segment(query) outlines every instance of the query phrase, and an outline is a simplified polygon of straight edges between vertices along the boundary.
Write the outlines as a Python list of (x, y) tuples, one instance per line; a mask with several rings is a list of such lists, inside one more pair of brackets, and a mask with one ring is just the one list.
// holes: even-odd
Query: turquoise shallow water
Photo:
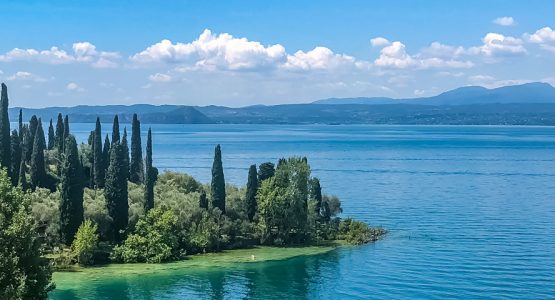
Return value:
[[(530, 299), (555, 298), (555, 128), (537, 127), (467, 127), (282, 125), (153, 125), (155, 164), (161, 169), (172, 169), (187, 172), (205, 182), (209, 180), (214, 144), (221, 143), (226, 180), (236, 184), (245, 184), (249, 165), (292, 155), (308, 156), (314, 175), (320, 177), (324, 192), (338, 195), (342, 199), (345, 214), (390, 229), (390, 234), (376, 244), (340, 249), (322, 255), (295, 258), (286, 261), (249, 264), (230, 268), (198, 269), (184, 270), (170, 276), (142, 276), (134, 278), (97, 280), (79, 288), (63, 286), (51, 294), (51, 299), (140, 299), (239, 298), (262, 299), (297, 298), (306, 299), (391, 298), (431, 299), (462, 298), (497, 299), (501, 298)], [(95, 124), (72, 124), (72, 131), (83, 141)]]

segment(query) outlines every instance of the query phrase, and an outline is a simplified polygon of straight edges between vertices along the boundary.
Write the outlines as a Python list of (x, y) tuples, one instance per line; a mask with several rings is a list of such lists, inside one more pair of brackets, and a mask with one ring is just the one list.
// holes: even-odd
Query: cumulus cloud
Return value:
[(328, 48), (324, 47), (317, 47), (312, 50), (307, 52), (302, 51), (298, 51), (292, 55), (287, 55), (287, 60), (283, 66), (284, 69), (289, 70), (326, 70), (339, 68), (347, 66), (352, 66), (356, 67), (356, 61), (354, 57), (342, 54), (336, 54)]
[(487, 33), (485, 37), (482, 39), (483, 45), (469, 48), (468, 51), (471, 54), (480, 54), (485, 56), (490, 57), (501, 55), (511, 55), (526, 54), (527, 52), (526, 48), (525, 48), (521, 39), (496, 33)]
[(421, 55), (411, 55), (407, 53), (405, 45), (399, 41), (396, 41), (385, 47), (380, 51), (380, 55), (374, 62), (375, 66), (386, 68), (397, 68), (402, 69), (412, 67), (421, 69), (438, 68), (469, 68), (473, 66), (473, 63), (469, 61), (463, 61), (452, 59), (445, 59), (438, 57), (424, 57)]
[(285, 61), (286, 55), (284, 47), (278, 44), (267, 46), (255, 41), (250, 41), (245, 38), (236, 38), (227, 33), (217, 35), (206, 29), (197, 39), (189, 43), (174, 43), (169, 40), (163, 40), (130, 57), (132, 61), (143, 64), (164, 62), (169, 63), (189, 63), (200, 68), (236, 70), (244, 70), (255, 69), (272, 66), (277, 62)]
[(527, 34), (529, 33), (524, 34), (524, 38), (528, 41), (532, 43), (539, 44), (541, 48), (555, 53), (555, 31), (549, 27), (544, 27), (531, 34)]
[(390, 41), (385, 38), (381, 37), (377, 37), (370, 40), (372, 46), (375, 47), (382, 47), (390, 44)]
[(70, 91), (75, 91), (80, 92), (84, 91), (84, 89), (74, 82), (71, 82), (67, 84), (66, 89)]
[(494, 23), (501, 26), (510, 26), (515, 25), (515, 22), (513, 18), (505, 16), (506, 17), (500, 17), (493, 20), (493, 24)]
[(15, 48), (5, 53), (0, 55), (0, 62), (25, 61), (31, 61), (50, 64), (65, 64), (77, 62), (91, 63), (92, 66), (100, 68), (113, 67), (117, 66), (117, 64), (111, 60), (119, 58), (119, 54), (115, 52), (96, 51), (96, 46), (88, 42), (80, 42), (72, 44), (73, 53), (69, 53), (66, 51), (57, 47), (52, 47), (47, 50), (25, 49)]
[(166, 74), (159, 73), (155, 73), (155, 74), (150, 75), (148, 79), (153, 82), (167, 82), (171, 81), (172, 77)]

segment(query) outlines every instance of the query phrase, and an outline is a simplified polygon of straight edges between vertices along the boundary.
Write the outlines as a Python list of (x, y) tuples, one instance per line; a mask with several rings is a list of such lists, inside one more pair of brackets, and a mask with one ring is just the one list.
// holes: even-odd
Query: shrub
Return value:
[(377, 239), (384, 234), (385, 234), (385, 230), (381, 228), (370, 228), (368, 224), (348, 218), (342, 221), (339, 226), (339, 231), (343, 239), (347, 242), (351, 244), (358, 245), (378, 240)]
[(177, 218), (172, 211), (166, 211), (156, 208), (149, 211), (148, 214), (140, 218), (137, 223), (133, 234), (130, 234), (123, 244), (114, 248), (113, 258), (128, 263), (144, 262), (151, 263), (158, 263), (170, 260), (175, 257), (177, 250), (178, 242), (176, 234), (177, 228)]
[(78, 263), (82, 265), (89, 265), (93, 263), (93, 255), (98, 243), (98, 236), (97, 232), (98, 228), (91, 220), (87, 219), (79, 227), (74, 240), (71, 247), (73, 255), (76, 257)]

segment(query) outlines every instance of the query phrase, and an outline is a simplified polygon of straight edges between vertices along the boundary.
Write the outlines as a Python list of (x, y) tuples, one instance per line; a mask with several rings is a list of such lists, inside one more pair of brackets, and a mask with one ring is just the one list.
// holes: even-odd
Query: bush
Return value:
[(158, 263), (170, 260), (176, 256), (178, 242), (176, 233), (177, 229), (177, 218), (172, 211), (165, 211), (156, 208), (149, 211), (147, 215), (139, 218), (134, 233), (129, 235), (123, 244), (114, 248), (113, 257), (116, 260), (122, 261), (126, 263), (135, 263), (139, 262)]
[(347, 242), (351, 244), (358, 245), (370, 242), (375, 241), (384, 234), (385, 234), (385, 230), (381, 228), (370, 228), (368, 224), (348, 218), (342, 221), (339, 226), (339, 231), (342, 238)]
[(60, 196), (59, 192), (52, 193), (49, 189), (43, 188), (37, 188), (35, 191), (29, 194), (31, 205), (31, 212), (37, 226), (39, 233), (44, 239), (45, 243), (51, 248), (57, 246), (60, 242), (60, 233), (59, 235), (60, 228), (59, 224), (60, 218), (59, 206), (60, 200)]
[(93, 254), (97, 247), (98, 240), (98, 236), (97, 232), (98, 228), (91, 220), (87, 219), (80, 226), (77, 232), (74, 240), (71, 247), (74, 257), (76, 257), (78, 263), (82, 265), (89, 265), (93, 263)]

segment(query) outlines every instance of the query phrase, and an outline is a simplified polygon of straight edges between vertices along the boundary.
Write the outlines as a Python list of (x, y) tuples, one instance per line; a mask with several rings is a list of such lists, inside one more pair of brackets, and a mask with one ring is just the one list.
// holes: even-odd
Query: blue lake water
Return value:
[[(458, 127), (436, 126), (216, 125), (153, 125), (154, 163), (160, 169), (170, 169), (186, 172), (205, 182), (209, 182), (214, 144), (221, 143), (225, 176), (228, 182), (245, 185), (249, 165), (294, 155), (307, 156), (314, 175), (320, 178), (324, 192), (339, 196), (343, 204), (344, 214), (389, 229), (391, 234), (377, 243), (359, 247), (339, 249), (323, 255), (295, 258), (287, 261), (250, 264), (234, 268), (186, 272), (180, 278), (151, 279), (147, 277), (116, 284), (90, 283), (90, 299), (141, 299), (234, 298), (269, 299), (292, 298), (321, 299), (376, 298), (419, 298), (542, 299), (555, 297), (555, 128), (541, 127)], [(95, 124), (72, 124), (72, 132), (83, 141)], [(53, 299), (74, 299), (67, 294), (59, 291), (52, 294)], [(77, 298), (88, 297), (86, 291)]]

